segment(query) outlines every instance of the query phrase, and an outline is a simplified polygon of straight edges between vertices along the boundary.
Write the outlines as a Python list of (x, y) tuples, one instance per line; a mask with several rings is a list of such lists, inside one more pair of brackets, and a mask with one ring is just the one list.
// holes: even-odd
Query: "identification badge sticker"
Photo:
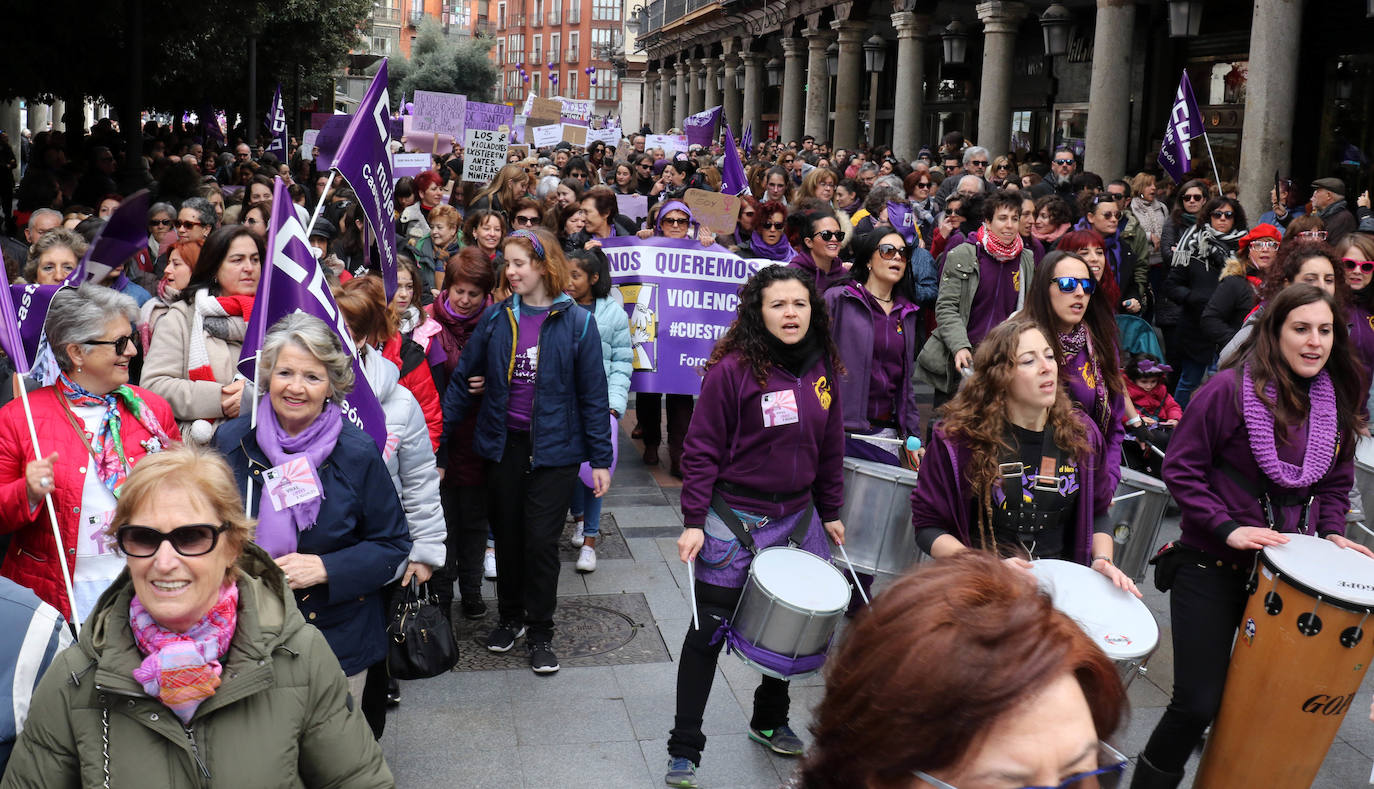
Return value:
[(78, 557), (87, 557), (100, 556), (111, 552), (113, 547), (112, 539), (106, 536), (106, 531), (113, 518), (114, 510), (104, 512), (83, 514), (83, 526), (80, 531), (88, 537), (82, 541), (78, 549)]
[(766, 393), (761, 397), (761, 404), (764, 427), (772, 427), (798, 423), (799, 419), (799, 409), (795, 393), (792, 389)]
[(299, 457), (264, 472), (264, 484), (275, 511), (279, 512), (320, 496), (319, 486), (308, 459), (304, 457)]

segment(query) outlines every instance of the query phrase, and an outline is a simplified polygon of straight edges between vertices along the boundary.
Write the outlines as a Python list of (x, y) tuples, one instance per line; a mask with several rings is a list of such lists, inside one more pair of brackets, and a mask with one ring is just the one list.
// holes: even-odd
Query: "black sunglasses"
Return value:
[(1075, 163), (1075, 159), (1055, 159), (1054, 164), (1063, 166), (1067, 165), (1071, 165)]
[(781, 230), (785, 228), (785, 222), (774, 222), (764, 221), (761, 226), (764, 229), (772, 229)]
[(1229, 210), (1224, 211), (1222, 210), (1214, 210), (1211, 214), (1212, 218), (1222, 218), (1229, 219), (1234, 216), (1234, 212)]
[(522, 215), (516, 215), (513, 219), (514, 224), (518, 226), (532, 226), (536, 224), (538, 220), (536, 218)]
[(904, 252), (904, 248), (888, 244), (880, 244), (876, 250), (877, 254), (884, 260), (893, 260), (902, 256)]
[(836, 231), (824, 230), (813, 233), (813, 237), (817, 237), (826, 242), (831, 242), (841, 240), (843, 236), (842, 232)]
[(83, 344), (90, 345), (110, 345), (114, 346), (114, 350), (117, 355), (123, 355), (128, 348), (129, 344), (137, 340), (133, 334), (120, 337), (114, 340), (90, 340)]
[(690, 220), (686, 218), (677, 218), (671, 217), (669, 218), (665, 218), (660, 221), (660, 225), (684, 226), (688, 225)]
[(985, 160), (974, 160), (969, 162), (970, 167), (971, 166), (986, 167), (989, 162)]
[(1096, 283), (1093, 279), (1087, 278), (1063, 277), (1055, 277), (1054, 282), (1062, 293), (1069, 294), (1073, 293), (1080, 286), (1086, 295), (1090, 295), (1096, 290)]
[(116, 541), (120, 551), (128, 557), (147, 558), (155, 555), (164, 541), (168, 541), (179, 555), (190, 557), (205, 555), (215, 549), (219, 535), (229, 528), (229, 524), (225, 523), (218, 526), (207, 524), (191, 524), (178, 527), (169, 532), (163, 532), (146, 526), (128, 525), (120, 527), (116, 532)]
[(173, 224), (173, 220), (169, 219), (153, 219), (148, 222), (148, 226), (170, 226)]

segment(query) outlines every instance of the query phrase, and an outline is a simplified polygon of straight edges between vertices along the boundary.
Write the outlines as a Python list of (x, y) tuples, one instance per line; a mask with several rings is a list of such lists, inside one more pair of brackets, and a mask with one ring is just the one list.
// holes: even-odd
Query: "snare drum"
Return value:
[[(844, 503), (839, 516), (845, 527), (845, 550), (855, 570), (875, 575), (880, 574), (899, 575), (925, 557), (916, 545), (911, 519), (911, 495), (917, 484), (917, 472), (896, 466), (846, 456), (844, 460)], [(832, 557), (839, 559), (838, 547), (832, 547)]]
[(1123, 466), (1121, 480), (1114, 497), (1118, 500), (1111, 507), (1108, 514), (1112, 528), (1112, 534), (1115, 545), (1113, 562), (1138, 584), (1144, 579), (1150, 558), (1154, 555), (1169, 495), (1162, 481), (1154, 477)]
[(1289, 543), (1264, 548), (1250, 583), (1251, 591), (1231, 656), (1222, 703), (1199, 768), (1195, 785), (1213, 788), (1269, 786), (1292, 787), (1311, 786), (1347, 711), (1354, 705), (1362, 716), (1366, 699), (1358, 694), (1361, 682), (1374, 653), (1374, 620), (1374, 560), (1321, 538), (1288, 533)]
[(1115, 662), (1123, 684), (1129, 686), (1158, 644), (1159, 632), (1157, 623), (1148, 608), (1140, 599), (1117, 587), (1103, 575), (1083, 565), (1063, 560), (1043, 559), (1032, 562), (1033, 570), (1042, 589), (1049, 593), (1056, 608), (1077, 622), (1097, 646)]
[(782, 679), (794, 679), (812, 675), (821, 669), (833, 634), (849, 603), (850, 587), (845, 577), (827, 561), (803, 550), (789, 547), (773, 547), (761, 551), (753, 558), (745, 585), (725, 636), (728, 648), (747, 664), (764, 674)]

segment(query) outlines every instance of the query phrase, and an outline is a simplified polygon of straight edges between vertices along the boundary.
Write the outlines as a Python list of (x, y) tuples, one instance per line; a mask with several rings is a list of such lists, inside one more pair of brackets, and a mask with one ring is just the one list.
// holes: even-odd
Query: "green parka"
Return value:
[(34, 692), (29, 717), (13, 752), (1, 788), (54, 787), (233, 787), (395, 787), (393, 778), (355, 700), (350, 697), (345, 676), (322, 634), (303, 619), (280, 571), (263, 551), (250, 543), (238, 562), (239, 612), (217, 693), (200, 704), (187, 727), (158, 699), (148, 696), (131, 674), (142, 660), (128, 622), (133, 586), (127, 569), (103, 595), (74, 645), (58, 655)]

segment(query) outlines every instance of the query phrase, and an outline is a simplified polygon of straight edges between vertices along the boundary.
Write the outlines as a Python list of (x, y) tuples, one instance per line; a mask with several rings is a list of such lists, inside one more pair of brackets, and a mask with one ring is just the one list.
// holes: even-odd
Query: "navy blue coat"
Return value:
[[(574, 466), (588, 460), (593, 468), (609, 468), (612, 461), (608, 392), (601, 350), (601, 341), (594, 316), (565, 294), (559, 294), (540, 330), (538, 363), (531, 417), (532, 467)], [(520, 304), (518, 295), (513, 296), (488, 308), (465, 346), (442, 401), (445, 441), (452, 435), (475, 399), (468, 392), (467, 378), (476, 375), (485, 376), (485, 392), (480, 401), (473, 447), (477, 454), (496, 463), (502, 458), (507, 436), (508, 399), (513, 368)]]
[[(408, 559), (411, 543), (403, 509), (374, 439), (345, 420), (334, 450), (317, 470), (324, 495), (316, 525), (299, 533), (298, 553), (320, 555), (328, 576), (327, 583), (294, 591), (297, 604), (307, 621), (323, 633), (346, 675), (354, 675), (386, 657), (388, 647), (382, 587), (392, 579), (397, 568)], [(247, 413), (221, 425), (214, 435), (214, 446), (224, 454), (235, 475), (239, 490), (243, 492), (250, 477), (254, 480), (249, 513), (256, 516), (262, 489), (262, 473), (273, 466), (257, 444)]]

